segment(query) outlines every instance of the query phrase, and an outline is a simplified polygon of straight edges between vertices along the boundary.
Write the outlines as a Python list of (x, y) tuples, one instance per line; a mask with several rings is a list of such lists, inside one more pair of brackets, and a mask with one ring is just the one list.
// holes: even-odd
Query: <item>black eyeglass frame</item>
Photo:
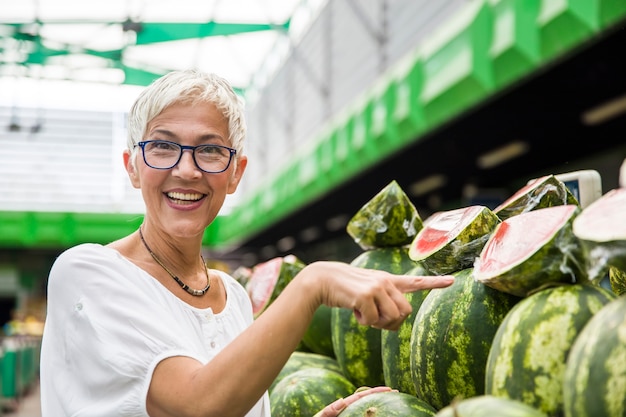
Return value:
[[(193, 160), (197, 168), (203, 172), (208, 173), (220, 173), (226, 171), (229, 167), (233, 158), (237, 153), (236, 149), (221, 145), (214, 144), (193, 146), (179, 144), (175, 142), (164, 140), (150, 140), (146, 141), (141, 141), (136, 144), (135, 147), (139, 146), (142, 151), (142, 157), (147, 166), (153, 169), (164, 170), (172, 169), (179, 163), (182, 158), (183, 152), (187, 150), (191, 151)], [(146, 160), (145, 151), (145, 146), (151, 143), (165, 143), (174, 145), (180, 148), (179, 158), (169, 167), (156, 167), (152, 165)], [(221, 148), (229, 151), (229, 159), (225, 168), (219, 171), (208, 171), (200, 167), (195, 156), (195, 149), (207, 146)]]

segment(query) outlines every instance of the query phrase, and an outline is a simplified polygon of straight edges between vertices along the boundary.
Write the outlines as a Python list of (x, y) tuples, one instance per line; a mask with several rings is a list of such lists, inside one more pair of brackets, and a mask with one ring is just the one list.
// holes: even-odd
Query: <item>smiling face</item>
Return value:
[[(202, 236), (206, 227), (215, 219), (224, 202), (226, 195), (234, 193), (238, 185), (247, 163), (247, 157), (237, 154), (226, 171), (219, 173), (205, 173), (196, 167), (191, 151), (185, 151), (179, 163), (171, 169), (161, 170), (151, 168), (145, 164), (140, 150), (133, 154), (127, 150), (124, 154), (124, 161), (133, 186), (140, 189), (146, 206), (146, 221), (165, 231), (168, 235), (182, 237)], [(167, 140), (183, 145), (194, 146), (208, 144), (231, 146), (229, 140), (228, 121), (214, 105), (208, 103), (184, 104), (171, 105), (148, 123), (145, 136), (141, 140)], [(135, 158), (134, 164), (131, 158)]]

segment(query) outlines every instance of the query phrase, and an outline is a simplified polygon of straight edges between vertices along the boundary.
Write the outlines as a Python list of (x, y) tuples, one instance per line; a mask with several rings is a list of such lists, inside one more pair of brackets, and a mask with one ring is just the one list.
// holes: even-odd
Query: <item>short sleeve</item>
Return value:
[[(201, 338), (193, 336), (198, 334), (197, 321), (189, 311), (172, 305), (172, 297), (165, 293), (157, 282), (109, 249), (98, 245), (81, 245), (64, 253), (57, 259), (50, 272), (48, 286), (48, 309), (42, 345), (41, 367), (42, 389), (42, 409), (51, 410), (49, 416), (67, 415), (95, 417), (117, 415), (132, 416), (146, 416), (145, 401), (152, 372), (157, 363), (166, 357), (180, 355), (193, 357), (203, 362), (208, 360)], [(61, 397), (67, 399), (62, 404), (56, 400)]]

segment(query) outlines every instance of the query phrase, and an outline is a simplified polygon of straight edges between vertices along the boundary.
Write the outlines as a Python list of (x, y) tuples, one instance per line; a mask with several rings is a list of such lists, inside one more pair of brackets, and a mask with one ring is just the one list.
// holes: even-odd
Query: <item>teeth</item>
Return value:
[(166, 194), (169, 198), (178, 200), (189, 201), (196, 201), (201, 199), (203, 195), (198, 193), (188, 194), (186, 194), (178, 192), (170, 192)]

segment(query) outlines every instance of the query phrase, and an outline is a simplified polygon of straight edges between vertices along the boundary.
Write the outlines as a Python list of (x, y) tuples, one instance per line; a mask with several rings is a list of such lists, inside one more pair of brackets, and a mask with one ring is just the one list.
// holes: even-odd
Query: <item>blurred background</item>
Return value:
[[(358, 209), (393, 179), (400, 183), (424, 219), (436, 211), (477, 204), (495, 207), (529, 180), (542, 175), (593, 169), (600, 174), (602, 192), (618, 187), (619, 167), (626, 157), (626, 65), (623, 58), (626, 41), (626, 3), (622, 0), (283, 0), (110, 0), (104, 3), (75, 0), (0, 0), (0, 321), (5, 337), (39, 335), (45, 315), (46, 274), (55, 258), (64, 249), (83, 242), (107, 243), (135, 230), (141, 222), (143, 207), (139, 193), (130, 186), (120, 158), (126, 141), (126, 113), (144, 85), (170, 70), (193, 67), (215, 72), (230, 80), (247, 104), (249, 132), (245, 150), (250, 160), (242, 185), (204, 235), (206, 256), (214, 266), (231, 271), (292, 253), (305, 262), (326, 259), (351, 261), (361, 250), (346, 233), (346, 223)], [(17, 395), (30, 377), (5, 382), (5, 396)]]

